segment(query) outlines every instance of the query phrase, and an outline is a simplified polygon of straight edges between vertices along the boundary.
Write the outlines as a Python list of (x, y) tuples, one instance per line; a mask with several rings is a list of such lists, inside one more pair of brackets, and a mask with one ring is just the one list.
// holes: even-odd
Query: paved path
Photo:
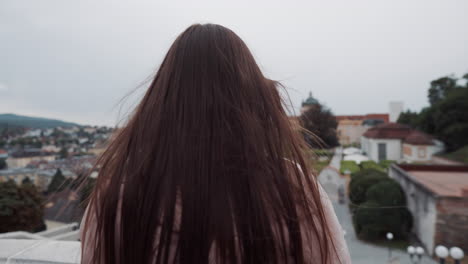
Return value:
[[(337, 216), (342, 226), (346, 233), (345, 238), (350, 252), (351, 258), (354, 264), (382, 264), (393, 263), (410, 264), (411, 262), (407, 253), (400, 250), (392, 250), (392, 257), (393, 261), (389, 263), (389, 252), (387, 248), (375, 246), (358, 240), (355, 234), (349, 209), (348, 204), (340, 204), (337, 202), (338, 192), (338, 187), (345, 184), (345, 179), (339, 175), (339, 169), (341, 158), (341, 149), (338, 148), (335, 155), (330, 162), (330, 166), (322, 170), (318, 178), (320, 182), (328, 194), (333, 203)], [(420, 264), (435, 264), (436, 262), (426, 257), (424, 257)]]

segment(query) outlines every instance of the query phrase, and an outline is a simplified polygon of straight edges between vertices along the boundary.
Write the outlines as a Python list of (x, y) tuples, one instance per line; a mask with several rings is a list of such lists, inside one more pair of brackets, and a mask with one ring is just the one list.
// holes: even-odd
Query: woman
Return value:
[(235, 33), (219, 25), (192, 25), (178, 37), (168, 52), (148, 90), (126, 125), (121, 128), (97, 163), (100, 168), (100, 174), (88, 207), (82, 230), (82, 263), (350, 263), (342, 232), (329, 200), (311, 173), (304, 151), (306, 147), (298, 133), (294, 132), (284, 111), (276, 83), (264, 77), (247, 47)]

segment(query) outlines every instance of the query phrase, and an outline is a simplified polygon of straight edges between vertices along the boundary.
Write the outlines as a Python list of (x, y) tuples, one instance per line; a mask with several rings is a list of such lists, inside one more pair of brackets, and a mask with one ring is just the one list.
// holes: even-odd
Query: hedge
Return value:
[(384, 239), (386, 232), (392, 232), (396, 239), (406, 239), (412, 226), (412, 218), (410, 213), (407, 209), (405, 195), (398, 182), (390, 178), (382, 171), (374, 168), (369, 168), (353, 173), (349, 187), (350, 206), (353, 214), (353, 222), (356, 233), (359, 238), (367, 240), (375, 240)]
[(366, 194), (368, 189), (374, 185), (384, 180), (388, 179), (386, 175), (383, 173), (374, 169), (367, 169), (356, 173), (352, 175), (351, 181), (349, 185), (349, 197), (351, 202), (355, 204), (359, 204), (366, 201)]
[(382, 171), (385, 171), (385, 169), (374, 161), (370, 160), (368, 161), (363, 161), (360, 163), (360, 167), (363, 169), (374, 169)]
[(352, 173), (358, 172), (360, 169), (360, 168), (356, 162), (352, 161), (343, 161), (345, 160), (341, 161), (340, 170), (341, 174), (343, 174), (348, 170)]

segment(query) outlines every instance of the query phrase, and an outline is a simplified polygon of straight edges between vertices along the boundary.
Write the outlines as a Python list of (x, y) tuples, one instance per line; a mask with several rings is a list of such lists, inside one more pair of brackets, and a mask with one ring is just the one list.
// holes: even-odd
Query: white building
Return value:
[(432, 138), (431, 136), (401, 124), (393, 123), (389, 123), (373, 127), (366, 131), (361, 138), (361, 146), (363, 153), (367, 155), (370, 159), (377, 162), (383, 160), (390, 160), (410, 162), (422, 162), (431, 160), (432, 155), (443, 150), (443, 144), (439, 141)]

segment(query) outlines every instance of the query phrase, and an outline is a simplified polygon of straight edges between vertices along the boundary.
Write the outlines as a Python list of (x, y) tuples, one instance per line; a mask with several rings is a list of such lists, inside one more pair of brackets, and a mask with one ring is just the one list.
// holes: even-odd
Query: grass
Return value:
[(372, 168), (380, 171), (385, 172), (385, 168), (384, 168), (378, 164), (374, 161), (370, 160), (371, 161), (362, 161), (360, 165), (361, 168), (364, 169), (370, 169)]
[(452, 160), (461, 162), (466, 163), (468, 164), (468, 146), (465, 146), (453, 152), (443, 154), (439, 155), (439, 156)]
[(345, 160), (341, 161), (340, 170), (341, 173), (344, 174), (346, 170), (349, 170), (351, 174), (356, 172), (361, 170), (360, 169), (359, 165), (357, 165), (357, 163), (353, 161), (343, 161)]
[(330, 161), (328, 160), (323, 161), (315, 160), (313, 161), (312, 162), (312, 168), (316, 171), (317, 175), (326, 167), (328, 166)]

